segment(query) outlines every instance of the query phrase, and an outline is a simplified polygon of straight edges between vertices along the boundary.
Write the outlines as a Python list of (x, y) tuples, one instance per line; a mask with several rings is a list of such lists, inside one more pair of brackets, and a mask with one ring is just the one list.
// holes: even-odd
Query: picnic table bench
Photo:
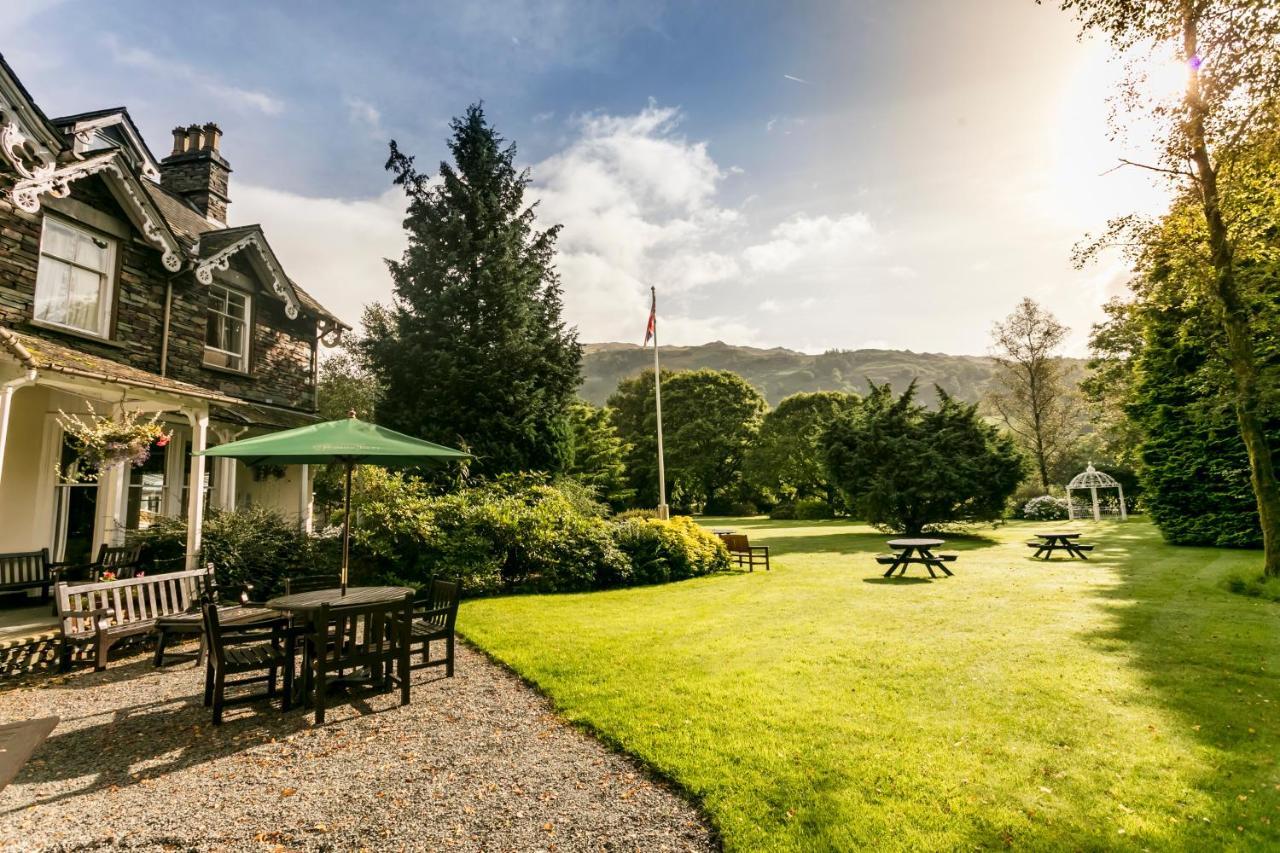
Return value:
[(1094, 546), (1074, 541), (1080, 538), (1081, 533), (1050, 532), (1032, 534), (1039, 539), (1026, 542), (1026, 546), (1036, 548), (1033, 558), (1050, 558), (1054, 551), (1063, 551), (1073, 558), (1077, 557), (1088, 560), (1087, 552), (1093, 550)]
[(876, 560), (879, 564), (890, 566), (884, 574), (886, 578), (892, 577), (896, 570), (900, 577), (905, 575), (907, 566), (913, 564), (924, 565), (929, 572), (930, 576), (936, 578), (935, 569), (941, 570), (945, 576), (954, 576), (945, 564), (957, 560), (958, 555), (947, 553), (936, 553), (931, 549), (945, 545), (945, 540), (933, 538), (906, 538), (891, 540), (887, 543), (897, 553), (876, 555)]

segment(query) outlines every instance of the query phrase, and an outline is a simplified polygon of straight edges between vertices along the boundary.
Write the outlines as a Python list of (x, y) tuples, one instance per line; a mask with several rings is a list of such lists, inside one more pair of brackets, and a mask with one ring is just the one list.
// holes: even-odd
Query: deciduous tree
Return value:
[(840, 413), (852, 411), (860, 399), (857, 395), (831, 391), (794, 394), (786, 398), (764, 416), (759, 434), (746, 456), (743, 474), (753, 486), (786, 499), (821, 497), (833, 509), (837, 492), (827, 473), (823, 436), (831, 420)]
[(1084, 30), (1104, 33), (1118, 51), (1131, 55), (1138, 50), (1150, 50), (1152, 62), (1178, 60), (1187, 71), (1186, 87), (1177, 102), (1163, 102), (1146, 87), (1144, 71), (1135, 65), (1119, 95), (1127, 108), (1145, 105), (1159, 126), (1160, 162), (1142, 165), (1176, 180), (1194, 202), (1202, 222), (1210, 272), (1201, 285), (1223, 332), (1224, 362), (1229, 369), (1232, 408), (1248, 457), (1265, 552), (1264, 574), (1280, 577), (1280, 487), (1265, 426), (1262, 369), (1256, 344), (1256, 312), (1243, 290), (1240, 278), (1242, 231), (1250, 229), (1251, 221), (1231, 218), (1224, 184), (1251, 145), (1267, 139), (1274, 147), (1280, 122), (1276, 107), (1280, 100), (1280, 12), (1271, 4), (1250, 0), (1059, 0), (1062, 8), (1076, 14)]
[(1050, 473), (1081, 433), (1080, 407), (1075, 387), (1068, 377), (1058, 351), (1069, 330), (1050, 312), (1029, 298), (1024, 298), (1005, 320), (994, 325), (992, 332), (992, 351), (999, 368), (993, 379), (993, 386), (987, 397), (989, 403), (1030, 459), (1045, 493), (1050, 489)]

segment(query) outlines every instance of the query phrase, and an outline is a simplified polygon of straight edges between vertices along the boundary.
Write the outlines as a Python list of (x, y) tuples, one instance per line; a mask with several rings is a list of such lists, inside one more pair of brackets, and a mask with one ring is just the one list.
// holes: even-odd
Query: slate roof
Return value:
[(320, 418), (312, 414), (249, 402), (189, 383), (162, 376), (70, 347), (52, 340), (20, 332), (0, 325), (0, 353), (8, 353), (26, 368), (116, 384), (127, 387), (200, 399), (211, 403), (210, 415), (213, 419), (246, 425), (273, 428), (290, 428), (317, 422)]

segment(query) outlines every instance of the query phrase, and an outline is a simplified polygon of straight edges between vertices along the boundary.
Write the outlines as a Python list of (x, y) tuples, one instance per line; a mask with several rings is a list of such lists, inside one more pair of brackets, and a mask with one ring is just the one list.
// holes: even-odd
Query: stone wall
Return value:
[[(0, 194), (0, 323), (154, 373), (160, 373), (166, 283), (173, 282), (167, 376), (248, 400), (303, 410), (314, 409), (311, 361), (316, 321), (303, 317), (290, 321), (278, 296), (259, 290), (254, 297), (254, 331), (250, 369), (246, 375), (207, 367), (202, 363), (209, 292), (188, 270), (174, 276), (162, 267), (159, 250), (137, 237), (119, 240), (117, 288), (112, 339), (105, 341), (31, 324), (43, 212), (28, 215)], [(127, 234), (136, 234), (106, 185), (96, 175), (73, 183), (70, 204), (81, 204), (108, 217), (102, 224), (116, 223)], [(232, 268), (252, 277), (252, 269), (237, 255)]]

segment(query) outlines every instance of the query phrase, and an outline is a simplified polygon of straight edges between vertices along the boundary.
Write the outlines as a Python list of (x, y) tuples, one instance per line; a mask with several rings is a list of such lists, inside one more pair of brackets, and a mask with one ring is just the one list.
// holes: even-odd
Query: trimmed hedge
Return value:
[(634, 584), (652, 584), (682, 580), (729, 569), (728, 553), (721, 540), (685, 516), (676, 516), (667, 521), (656, 519), (628, 519), (613, 525), (614, 541), (630, 562), (631, 574), (630, 581)]

